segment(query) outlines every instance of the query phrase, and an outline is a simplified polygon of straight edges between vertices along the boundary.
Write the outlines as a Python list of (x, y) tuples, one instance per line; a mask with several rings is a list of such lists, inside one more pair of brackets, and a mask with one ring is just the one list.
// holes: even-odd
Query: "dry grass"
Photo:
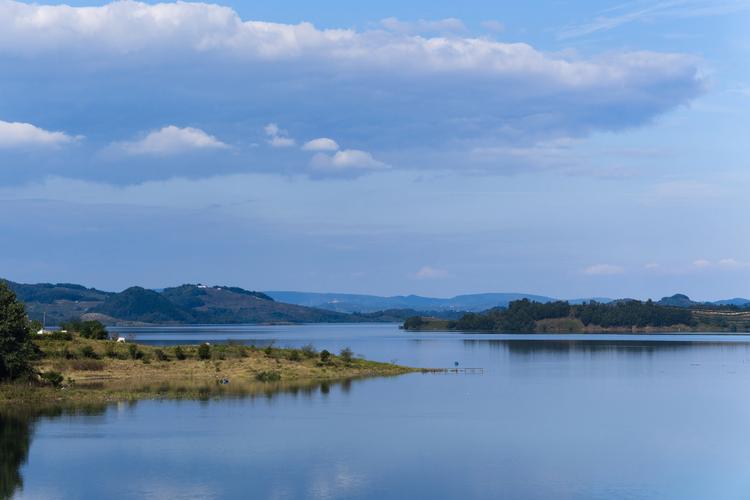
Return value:
[[(325, 364), (317, 354), (294, 349), (258, 348), (234, 344), (211, 346), (210, 359), (199, 359), (198, 346), (179, 346), (187, 359), (177, 360), (177, 347), (156, 347), (85, 339), (75, 336), (72, 341), (36, 340), (45, 356), (35, 367), (42, 372), (53, 371), (61, 373), (66, 381), (61, 389), (41, 386), (37, 383), (0, 386), (0, 404), (39, 403), (46, 401), (89, 402), (137, 399), (159, 397), (198, 398), (220, 395), (224, 397), (263, 393), (313, 384), (375, 376), (391, 376), (416, 371), (411, 368), (359, 359), (346, 362), (335, 355)], [(78, 353), (86, 346), (90, 346), (99, 359), (83, 358)], [(273, 374), (271, 382), (258, 382), (259, 373)], [(229, 380), (228, 386), (217, 383), (224, 379)]]

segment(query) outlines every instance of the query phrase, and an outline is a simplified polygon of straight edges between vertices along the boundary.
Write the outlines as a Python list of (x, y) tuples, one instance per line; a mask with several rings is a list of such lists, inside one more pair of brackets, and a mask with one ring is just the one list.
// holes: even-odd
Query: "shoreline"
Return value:
[(148, 399), (204, 399), (214, 397), (242, 397), (286, 390), (294, 390), (367, 378), (393, 376), (424, 371), (420, 369), (362, 359), (347, 351), (337, 355), (324, 351), (318, 352), (311, 348), (293, 349), (268, 347), (260, 348), (236, 343), (169, 346), (154, 346), (105, 340), (92, 340), (75, 335), (69, 340), (47, 338), (33, 339), (44, 357), (34, 363), (34, 369), (43, 376), (38, 380), (0, 383), (0, 409), (12, 406), (60, 406), (107, 403)]

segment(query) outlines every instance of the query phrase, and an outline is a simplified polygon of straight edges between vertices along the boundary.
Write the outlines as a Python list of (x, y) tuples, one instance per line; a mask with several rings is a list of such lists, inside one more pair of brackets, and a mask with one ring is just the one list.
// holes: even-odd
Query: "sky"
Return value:
[(748, 228), (750, 97), (750, 0), (546, 1), (320, 1), (189, 3), (71, 1), (67, 3), (0, 1), (0, 276), (19, 282), (73, 282), (113, 291), (136, 285), (155, 288), (197, 282), (255, 289), (445, 296), (482, 292), (527, 292), (569, 298), (597, 296), (655, 298), (679, 292), (704, 300), (750, 295), (750, 232)]

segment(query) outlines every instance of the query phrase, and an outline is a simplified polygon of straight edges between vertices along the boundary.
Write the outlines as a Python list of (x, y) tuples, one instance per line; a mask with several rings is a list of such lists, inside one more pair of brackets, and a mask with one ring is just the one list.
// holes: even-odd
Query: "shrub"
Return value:
[(263, 349), (264, 353), (267, 357), (273, 357), (274, 353), (273, 347), (273, 343), (271, 343)]
[(302, 360), (302, 356), (299, 351), (295, 349), (291, 351), (289, 356), (289, 360), (297, 362)]
[(75, 353), (70, 351), (67, 346), (65, 347), (64, 347), (61, 353), (61, 357), (65, 359), (72, 360), (77, 359), (78, 357)]
[(143, 357), (143, 352), (139, 350), (138, 346), (135, 344), (128, 344), (128, 351), (131, 358), (131, 359), (135, 360), (140, 359)]
[(197, 350), (197, 354), (199, 359), (204, 360), (210, 359), (211, 355), (211, 347), (208, 343), (204, 343), (199, 346)]
[(113, 359), (118, 357), (118, 354), (116, 350), (116, 344), (113, 342), (107, 342), (105, 345), (105, 356), (109, 358), (113, 358)]
[(187, 356), (186, 355), (181, 347), (182, 346), (177, 346), (174, 351), (176, 360), (185, 360)]
[(94, 320), (86, 321), (76, 320), (72, 320), (60, 325), (62, 330), (66, 330), (69, 332), (75, 332), (80, 333), (81, 337), (99, 340), (106, 340), (109, 336), (105, 326), (100, 321)]
[(329, 351), (324, 349), (324, 350), (320, 352), (320, 361), (324, 363), (326, 363), (330, 362), (331, 354)]
[(281, 380), (281, 373), (274, 371), (261, 371), (255, 375), (255, 380), (262, 382), (275, 382)]
[(62, 374), (58, 372), (54, 371), (50, 371), (48, 372), (44, 372), (40, 374), (41, 381), (45, 383), (51, 385), (56, 388), (58, 388), (63, 384), (64, 378)]
[(72, 341), (72, 335), (70, 332), (57, 330), (47, 335), (47, 338), (58, 341)]
[(340, 356), (343, 361), (348, 364), (352, 362), (354, 355), (353, 351), (350, 348), (346, 347), (340, 351)]
[(85, 358), (94, 359), (98, 359), (99, 357), (97, 353), (95, 351), (92, 346), (88, 345), (84, 345), (80, 350), (81, 355)]
[(154, 357), (159, 361), (167, 361), (168, 357), (165, 352), (161, 349), (155, 349), (154, 352)]
[(307, 344), (301, 348), (302, 354), (306, 357), (311, 359), (317, 356), (317, 352), (313, 345), (311, 344)]

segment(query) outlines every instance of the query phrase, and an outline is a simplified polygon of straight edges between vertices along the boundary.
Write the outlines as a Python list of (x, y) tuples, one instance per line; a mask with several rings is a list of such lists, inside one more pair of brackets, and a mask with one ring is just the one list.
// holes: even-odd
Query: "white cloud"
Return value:
[[(503, 43), (483, 38), (411, 36), (400, 32), (367, 31), (359, 32), (349, 29), (318, 29), (310, 23), (287, 24), (242, 20), (234, 10), (224, 6), (189, 2), (149, 4), (134, 1), (110, 3), (102, 6), (81, 8), (64, 5), (39, 5), (6, 0), (0, 3), (0, 53), (24, 56), (43, 54), (57, 55), (63, 52), (107, 56), (126, 56), (130, 59), (164, 57), (186, 52), (204, 54), (218, 53), (242, 60), (322, 62), (335, 63), (338, 71), (344, 66), (359, 72), (362, 68), (397, 70), (406, 74), (425, 73), (453, 73), (461, 76), (482, 75), (511, 80), (523, 79), (531, 85), (519, 84), (518, 89), (546, 96), (563, 89), (610, 88), (618, 96), (633, 95), (622, 90), (632, 87), (650, 89), (657, 82), (690, 81), (697, 78), (694, 59), (683, 55), (640, 51), (594, 59), (566, 58), (561, 54), (545, 54), (524, 43)], [(430, 23), (460, 28), (460, 20), (449, 19)]]
[(465, 32), (467, 28), (462, 21), (456, 18), (449, 18), (438, 20), (426, 20), (422, 19), (415, 21), (402, 21), (394, 17), (382, 19), (380, 23), (387, 30), (403, 34), (417, 34), (434, 33), (445, 34)]
[(697, 268), (707, 268), (712, 266), (714, 264), (710, 261), (705, 259), (698, 259), (693, 262), (693, 266)]
[(348, 149), (339, 151), (332, 155), (321, 153), (317, 153), (312, 159), (310, 163), (313, 170), (318, 173), (328, 174), (355, 175), (371, 171), (376, 171), (391, 168), (386, 164), (377, 160), (369, 153), (364, 151), (352, 149)]
[(224, 149), (230, 147), (216, 138), (199, 129), (190, 127), (181, 128), (173, 125), (169, 125), (150, 133), (140, 140), (120, 143), (116, 145), (129, 154), (138, 155), (170, 155), (199, 150)]
[(337, 151), (339, 147), (338, 143), (332, 139), (328, 138), (318, 138), (309, 141), (303, 145), (302, 149), (308, 151)]
[(449, 274), (446, 270), (429, 266), (424, 266), (411, 276), (414, 278), (422, 280), (427, 279), (438, 279), (445, 278), (449, 276)]
[(279, 126), (275, 123), (270, 123), (263, 128), (268, 137), (267, 141), (272, 147), (281, 148), (293, 147), (296, 143), (295, 139), (290, 138), (287, 131), (279, 128)]
[(661, 268), (661, 264), (655, 262), (651, 262), (644, 265), (644, 269), (651, 270), (656, 270)]
[(0, 120), (0, 149), (35, 147), (43, 147), (58, 146), (74, 142), (82, 138), (81, 136), (74, 137), (62, 132), (52, 131), (48, 131), (28, 123), (16, 122), (8, 122)]
[(583, 272), (587, 275), (597, 276), (602, 275), (616, 275), (624, 273), (624, 268), (616, 265), (606, 264), (598, 264), (587, 267)]

